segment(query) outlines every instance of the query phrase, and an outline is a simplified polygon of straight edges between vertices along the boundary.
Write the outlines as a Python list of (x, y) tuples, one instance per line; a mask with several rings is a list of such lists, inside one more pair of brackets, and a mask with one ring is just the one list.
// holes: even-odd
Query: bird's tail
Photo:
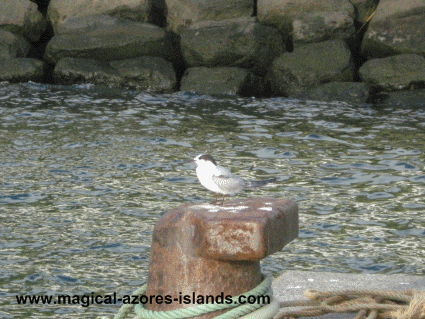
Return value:
[(260, 187), (265, 185), (271, 182), (275, 181), (275, 179), (274, 178), (270, 179), (257, 181), (251, 181), (245, 180), (245, 187), (247, 188), (251, 188)]

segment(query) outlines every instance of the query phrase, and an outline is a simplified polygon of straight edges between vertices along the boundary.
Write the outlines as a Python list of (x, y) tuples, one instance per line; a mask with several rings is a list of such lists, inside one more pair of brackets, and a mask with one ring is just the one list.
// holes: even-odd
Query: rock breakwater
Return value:
[(305, 0), (301, 1), (279, 0), (198, 1), (194, 0), (78, 0), (70, 2), (65, 0), (4, 1), (0, 17), (0, 81), (18, 82), (31, 81), (60, 84), (91, 83), (134, 88), (160, 93), (183, 90), (206, 94), (236, 94), (246, 96), (280, 96), (309, 99), (330, 100), (344, 100), (354, 103), (386, 99), (390, 101), (402, 96), (404, 102), (422, 96), (425, 85), (425, 2), (412, 0)]

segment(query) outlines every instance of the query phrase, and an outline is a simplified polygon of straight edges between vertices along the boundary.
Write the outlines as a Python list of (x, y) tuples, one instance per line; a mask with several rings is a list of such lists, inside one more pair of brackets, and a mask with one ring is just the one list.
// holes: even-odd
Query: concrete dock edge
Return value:
[[(332, 273), (328, 272), (295, 271), (287, 271), (273, 281), (272, 286), (274, 295), (279, 301), (308, 300), (303, 294), (306, 289), (311, 289), (323, 291), (328, 291), (346, 289), (352, 289), (395, 290), (405, 290), (412, 289), (425, 291), (425, 276), (415, 276), (400, 274), (389, 275), (371, 274)], [(337, 314), (330, 314), (313, 318), (317, 319), (351, 319), (354, 317), (353, 313), (341, 313)]]

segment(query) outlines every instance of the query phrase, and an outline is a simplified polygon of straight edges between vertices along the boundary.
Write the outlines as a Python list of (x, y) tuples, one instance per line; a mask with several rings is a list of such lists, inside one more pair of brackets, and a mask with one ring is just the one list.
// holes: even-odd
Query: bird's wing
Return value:
[(241, 178), (232, 174), (227, 174), (225, 175), (213, 175), (212, 178), (214, 182), (224, 194), (235, 194), (243, 190), (245, 186), (245, 181)]
[(214, 175), (218, 176), (222, 175), (227, 176), (231, 176), (233, 175), (230, 170), (219, 165), (218, 164), (215, 168)]

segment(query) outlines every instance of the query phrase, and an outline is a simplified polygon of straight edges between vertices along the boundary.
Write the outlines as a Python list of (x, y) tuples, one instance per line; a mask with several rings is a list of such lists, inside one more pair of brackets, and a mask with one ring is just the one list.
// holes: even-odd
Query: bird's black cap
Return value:
[(215, 161), (211, 156), (207, 154), (204, 154), (202, 155), (198, 158), (203, 160), (212, 162), (215, 165), (217, 165)]

